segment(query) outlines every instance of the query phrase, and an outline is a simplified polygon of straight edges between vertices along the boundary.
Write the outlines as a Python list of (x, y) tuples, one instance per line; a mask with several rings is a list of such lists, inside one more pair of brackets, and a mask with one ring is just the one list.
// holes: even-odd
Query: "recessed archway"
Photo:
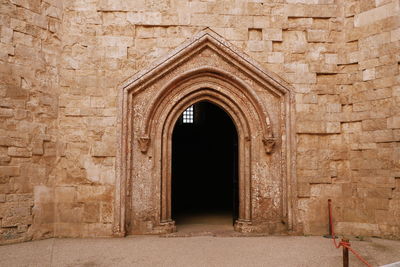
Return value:
[(176, 223), (178, 228), (183, 225), (225, 225), (232, 225), (238, 218), (238, 207), (239, 203), (238, 196), (238, 141), (236, 127), (230, 117), (224, 110), (210, 102), (199, 102), (187, 108), (175, 123), (172, 140), (171, 203), (172, 218)]
[(167, 233), (175, 230), (171, 199), (172, 167), (171, 163), (173, 134), (175, 123), (186, 108), (202, 101), (213, 103), (228, 114), (236, 128), (238, 147), (238, 214), (234, 229), (238, 231), (280, 233), (294, 229), (296, 199), (292, 196), (296, 189), (294, 143), (294, 97), (288, 84), (274, 74), (264, 70), (254, 61), (231, 45), (220, 36), (209, 30), (205, 30), (127, 81), (121, 86), (119, 123), (120, 143), (116, 169), (116, 183), (114, 229), (115, 235), (157, 233)]

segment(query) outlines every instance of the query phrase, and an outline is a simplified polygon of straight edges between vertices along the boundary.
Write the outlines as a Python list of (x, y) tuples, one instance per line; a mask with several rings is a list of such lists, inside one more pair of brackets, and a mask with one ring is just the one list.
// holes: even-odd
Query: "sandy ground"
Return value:
[[(143, 266), (333, 266), (342, 266), (341, 249), (334, 248), (331, 240), (321, 237), (298, 237), (280, 236), (258, 237), (219, 237), (207, 236), (179, 237), (136, 236), (123, 238), (75, 239), (52, 239), (0, 246), (0, 266)], [(377, 266), (400, 261), (400, 241), (393, 241), (373, 238), (368, 241), (351, 241), (352, 246), (364, 256), (373, 266)], [(350, 266), (363, 266), (355, 257), (351, 256)]]

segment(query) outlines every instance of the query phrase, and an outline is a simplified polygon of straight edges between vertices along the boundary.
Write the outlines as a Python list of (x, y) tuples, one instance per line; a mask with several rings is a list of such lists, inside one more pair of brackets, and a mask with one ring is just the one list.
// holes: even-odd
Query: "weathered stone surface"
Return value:
[[(118, 223), (118, 207), (123, 201), (116, 200), (121, 172), (120, 156), (121, 108), (119, 85), (126, 79), (175, 49), (205, 27), (209, 27), (233, 45), (228, 49), (241, 51), (261, 64), (257, 69), (274, 72), (293, 87), (296, 102), (292, 109), (297, 122), (289, 127), (296, 133), (297, 143), (292, 155), (296, 160), (295, 178), (292, 185), (293, 230), (300, 234), (326, 234), (326, 201), (329, 196), (334, 199), (338, 234), (350, 235), (373, 235), (399, 239), (400, 187), (400, 153), (398, 146), (400, 139), (400, 102), (399, 72), (400, 6), (397, 0), (368, 1), (298, 0), (261, 2), (215, 1), (112, 1), (12, 0), (0, 7), (0, 215), (0, 242), (21, 241), (56, 236), (110, 236)], [(128, 211), (143, 209), (143, 214), (131, 215), (146, 218), (147, 222), (131, 226), (137, 233), (156, 228), (154, 209), (143, 203), (160, 203), (156, 191), (161, 181), (148, 182), (156, 175), (152, 170), (156, 157), (154, 145), (156, 140), (149, 138), (146, 156), (133, 157), (132, 170), (135, 185), (129, 200), (136, 207), (127, 207)], [(195, 67), (210, 65), (223, 68), (252, 88), (266, 110), (265, 114), (274, 114), (279, 105), (272, 104), (270, 94), (255, 81), (238, 71), (242, 63), (230, 62), (236, 69), (226, 67), (223, 60), (214, 54), (195, 52), (200, 57), (191, 57), (164, 76), (156, 78), (152, 83), (157, 84), (178, 76), (177, 70), (186, 71), (185, 64)], [(251, 169), (254, 179), (251, 203), (258, 203), (253, 211), (255, 217), (275, 209), (270, 199), (282, 199), (283, 189), (276, 185), (264, 184), (270, 171), (278, 173), (273, 151), (271, 157), (262, 155), (261, 163)], [(137, 105), (132, 108), (131, 123), (140, 121), (151, 105), (151, 92), (157, 93), (156, 86), (145, 86), (138, 91)], [(141, 126), (137, 126), (125, 153), (139, 149), (135, 137)], [(271, 125), (290, 126), (272, 115)], [(282, 143), (276, 142), (272, 151), (281, 149)], [(151, 190), (138, 190), (150, 184)], [(257, 149), (265, 151), (264, 142)], [(179, 102), (179, 95), (170, 101)], [(237, 99), (232, 91), (229, 97)]]
[(364, 26), (369, 25), (378, 21), (386, 18), (392, 16), (398, 16), (400, 10), (399, 7), (399, 3), (395, 1), (391, 1), (391, 2), (385, 5), (375, 8), (369, 10), (358, 14), (355, 16), (354, 23), (355, 27), (360, 27)]
[(19, 176), (20, 172), (20, 167), (18, 166), (0, 166), (0, 176), (4, 177), (5, 176)]

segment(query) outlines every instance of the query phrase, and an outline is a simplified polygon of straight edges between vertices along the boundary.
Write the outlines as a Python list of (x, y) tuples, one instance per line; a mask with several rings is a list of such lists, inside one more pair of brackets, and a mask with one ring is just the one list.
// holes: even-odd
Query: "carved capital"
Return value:
[(276, 143), (276, 138), (268, 137), (270, 138), (264, 138), (263, 141), (264, 147), (266, 154), (271, 154)]
[(150, 142), (150, 138), (147, 136), (143, 136), (138, 139), (140, 151), (143, 153), (146, 153), (148, 150)]

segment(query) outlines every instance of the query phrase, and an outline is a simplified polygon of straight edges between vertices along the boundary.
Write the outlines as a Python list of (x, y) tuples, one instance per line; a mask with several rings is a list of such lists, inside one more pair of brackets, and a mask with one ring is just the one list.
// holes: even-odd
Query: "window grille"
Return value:
[(183, 123), (193, 123), (194, 121), (194, 109), (193, 105), (189, 107), (183, 112)]

